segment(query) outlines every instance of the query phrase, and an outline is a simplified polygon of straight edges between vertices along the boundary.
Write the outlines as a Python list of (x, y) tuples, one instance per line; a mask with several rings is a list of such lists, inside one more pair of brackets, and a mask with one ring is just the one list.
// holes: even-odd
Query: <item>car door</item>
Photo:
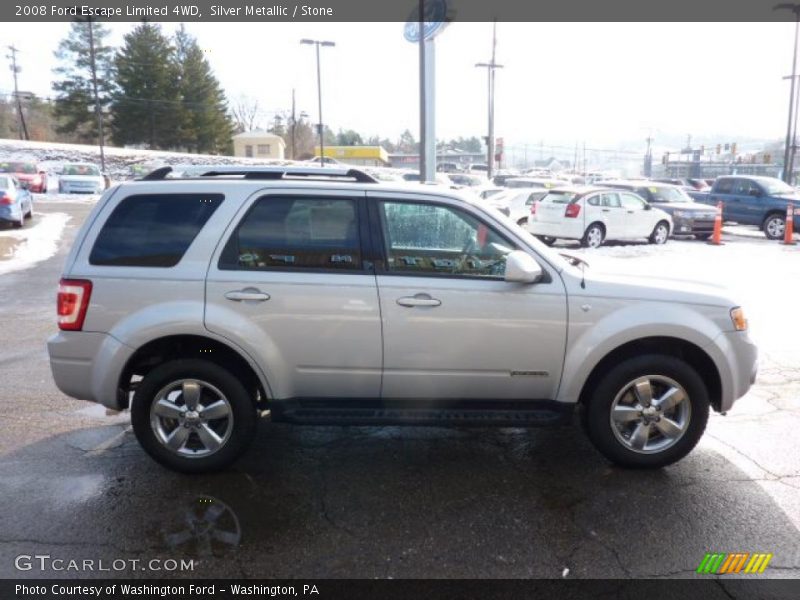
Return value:
[(715, 206), (720, 200), (723, 204), (723, 220), (728, 221), (736, 221), (739, 217), (740, 203), (735, 194), (734, 190), (741, 190), (740, 178), (727, 178), (718, 180), (713, 193), (710, 197)]
[(606, 230), (606, 239), (624, 239), (626, 236), (626, 222), (625, 215), (620, 203), (619, 194), (616, 192), (605, 192), (589, 197), (585, 200), (585, 204), (587, 211), (586, 223), (597, 221), (601, 221), (605, 224)]
[(381, 324), (375, 278), (371, 263), (364, 258), (363, 243), (365, 222), (363, 193), (300, 190), (296, 189), (262, 191), (247, 201), (241, 218), (220, 245), (207, 273), (205, 326), (213, 332), (234, 339), (249, 352), (266, 372), (273, 396), (277, 398), (375, 398), (379, 397), (382, 362)]
[(765, 208), (765, 200), (767, 197), (763, 189), (755, 181), (747, 179), (739, 179), (740, 184), (735, 188), (736, 198), (732, 204), (736, 211), (736, 220), (743, 224), (748, 224), (761, 225), (766, 213)]
[(536, 285), (504, 282), (505, 255), (515, 249), (528, 249), (474, 206), (445, 198), (369, 191), (371, 222), (382, 257), (377, 262), (377, 277), (383, 327), (384, 355), (382, 397), (397, 399), (554, 399), (560, 380), (566, 341), (566, 298), (562, 280), (554, 270)]
[(640, 197), (634, 193), (626, 192), (619, 193), (622, 210), (624, 214), (625, 224), (625, 232), (624, 237), (628, 239), (635, 238), (648, 237), (652, 232), (656, 223), (657, 213), (651, 210), (647, 210), (647, 203)]

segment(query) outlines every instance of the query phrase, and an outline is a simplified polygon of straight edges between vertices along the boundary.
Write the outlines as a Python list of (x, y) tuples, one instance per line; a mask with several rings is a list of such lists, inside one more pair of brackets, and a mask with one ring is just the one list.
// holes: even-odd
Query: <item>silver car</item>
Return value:
[(170, 179), (166, 169), (107, 190), (86, 220), (67, 259), (58, 291), (58, 333), (47, 342), (56, 385), (67, 395), (131, 411), (133, 429), (143, 448), (159, 463), (186, 473), (224, 469), (246, 451), (259, 416), (297, 424), (540, 426), (566, 423), (579, 411), (594, 445), (611, 461), (629, 467), (662, 467), (687, 455), (702, 436), (710, 410), (727, 411), (749, 388), (756, 375), (756, 354), (741, 307), (722, 290), (698, 283), (596, 275), (579, 260), (557, 254), (476, 198), (441, 187), (380, 184), (358, 169), (306, 167), (220, 167), (188, 179)]
[(59, 193), (67, 194), (71, 193), (98, 194), (103, 192), (107, 187), (105, 178), (97, 165), (86, 163), (70, 163), (63, 165), (58, 176), (58, 181)]

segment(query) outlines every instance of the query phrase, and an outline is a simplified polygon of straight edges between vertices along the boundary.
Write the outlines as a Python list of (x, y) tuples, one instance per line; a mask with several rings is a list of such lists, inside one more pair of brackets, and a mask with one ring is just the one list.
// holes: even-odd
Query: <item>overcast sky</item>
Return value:
[[(792, 23), (716, 24), (498, 23), (497, 61), (506, 67), (497, 73), (496, 135), (506, 138), (506, 144), (570, 143), (581, 139), (594, 146), (616, 147), (617, 142), (644, 139), (651, 130), (658, 144), (659, 136), (692, 134), (697, 139), (722, 134), (780, 139), (786, 128), (789, 83), (781, 78), (790, 73), (794, 27)], [(377, 134), (395, 139), (408, 127), (418, 138), (418, 47), (403, 40), (403, 23), (316, 24), (282, 23), (189, 23), (186, 29), (197, 37), (231, 102), (243, 95), (259, 100), (265, 123), (272, 111), (290, 108), (292, 87), (296, 89), (298, 108), (317, 120), (316, 73), (313, 47), (299, 45), (301, 37), (333, 40), (337, 47), (322, 49), (323, 120), (335, 130), (352, 128), (365, 135)], [(490, 59), (492, 26), (488, 23), (453, 23), (436, 40), (437, 68), (437, 138), (486, 134), (486, 70), (474, 68), (474, 63)], [(0, 24), (0, 40), (19, 47), (20, 89), (50, 96), (55, 46), (68, 33), (68, 23), (4, 24)], [(117, 45), (134, 24), (112, 24), (111, 44)], [(13, 89), (10, 69), (0, 69), (0, 91)], [(163, 29), (171, 33), (177, 25), (166, 23)]]

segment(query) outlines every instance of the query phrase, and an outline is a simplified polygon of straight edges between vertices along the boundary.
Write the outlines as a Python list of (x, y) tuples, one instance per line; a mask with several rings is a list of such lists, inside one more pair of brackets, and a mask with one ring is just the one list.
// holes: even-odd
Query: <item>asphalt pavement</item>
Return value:
[[(31, 268), (0, 276), (0, 503), (0, 577), (137, 577), (414, 578), (711, 577), (694, 573), (707, 552), (766, 552), (774, 555), (763, 577), (800, 578), (800, 364), (770, 370), (728, 416), (712, 415), (707, 434), (695, 451), (678, 464), (653, 472), (614, 468), (594, 450), (577, 425), (553, 429), (474, 429), (339, 427), (298, 427), (261, 422), (255, 445), (231, 471), (209, 476), (182, 476), (158, 466), (137, 446), (126, 413), (107, 415), (104, 408), (68, 398), (56, 389), (50, 374), (45, 341), (55, 330), (55, 290), (66, 252), (91, 206), (85, 203), (39, 202), (37, 210), (71, 214), (57, 255)], [(69, 559), (94, 561), (91, 569), (70, 569)], [(18, 556), (50, 555), (46, 567)], [(171, 568), (181, 561), (191, 561), (191, 569)]]

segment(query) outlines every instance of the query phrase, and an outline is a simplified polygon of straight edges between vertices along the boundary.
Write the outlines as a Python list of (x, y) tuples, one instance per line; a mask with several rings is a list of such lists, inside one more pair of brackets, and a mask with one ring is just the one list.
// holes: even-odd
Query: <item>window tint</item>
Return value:
[(298, 197), (264, 197), (259, 199), (243, 219), (225, 247), (220, 262), (220, 269), (247, 270), (251, 269), (292, 268), (358, 270), (362, 267), (357, 215), (355, 201), (350, 199), (313, 199)]
[(161, 194), (130, 196), (122, 201), (114, 210), (103, 227), (91, 252), (89, 261), (92, 265), (170, 267), (178, 263), (196, 236), (223, 200), (222, 194)]
[(732, 193), (733, 185), (735, 180), (731, 179), (721, 179), (716, 182), (716, 188), (714, 191), (717, 193), (728, 194)]
[(601, 206), (608, 208), (618, 208), (622, 205), (620, 203), (619, 194), (615, 193), (602, 193), (600, 201)]
[(437, 274), (445, 276), (471, 276), (491, 278), (502, 278), (505, 270), (505, 256), (515, 248), (511, 243), (474, 217), (460, 210), (438, 205), (406, 202), (384, 202), (382, 206), (388, 271), (413, 274), (420, 273)]
[(619, 194), (620, 198), (621, 206), (628, 210), (642, 210), (645, 206), (645, 202), (639, 197), (633, 194), (623, 193)]

